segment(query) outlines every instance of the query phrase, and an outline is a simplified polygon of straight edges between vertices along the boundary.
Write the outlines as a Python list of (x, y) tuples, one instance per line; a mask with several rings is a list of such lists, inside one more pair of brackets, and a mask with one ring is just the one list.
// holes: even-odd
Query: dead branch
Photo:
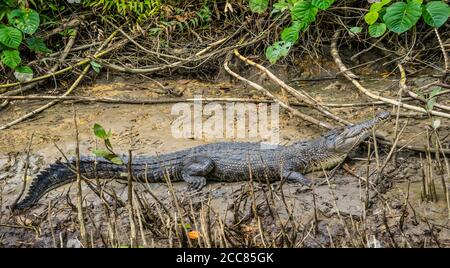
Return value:
[(227, 72), (231, 75), (239, 80), (244, 82), (259, 91), (263, 93), (268, 97), (272, 99), (282, 107), (291, 112), (295, 115), (304, 120), (324, 128), (329, 129), (333, 129), (334, 127), (325, 122), (320, 121), (293, 108), (289, 105), (285, 103), (266, 89), (258, 84), (247, 79), (241, 76), (234, 72), (229, 68), (228, 63), (231, 57), (231, 53), (227, 55), (227, 56), (224, 62), (224, 67)]
[(290, 86), (285, 83), (266, 68), (261, 65), (256, 63), (245, 57), (241, 55), (237, 49), (234, 49), (234, 54), (240, 59), (246, 63), (257, 68), (264, 73), (271, 79), (279, 85), (288, 92), (295, 96), (298, 100), (303, 102), (322, 113), (328, 117), (335, 120), (340, 123), (345, 124), (351, 124), (351, 123), (335, 115), (328, 109), (317, 101), (307, 93), (301, 90), (297, 90)]
[(389, 104), (402, 107), (402, 108), (411, 110), (425, 114), (429, 113), (433, 115), (442, 117), (450, 119), (450, 114), (436, 111), (428, 111), (424, 108), (408, 104), (403, 103), (399, 103), (398, 101), (385, 97), (376, 94), (372, 92), (360, 84), (354, 77), (357, 77), (350, 71), (348, 71), (347, 67), (344, 65), (339, 55), (337, 47), (337, 40), (340, 34), (340, 31), (337, 31), (334, 35), (332, 40), (331, 49), (331, 53), (337, 65), (345, 77), (351, 82), (363, 93), (369, 97), (373, 99), (383, 101)]

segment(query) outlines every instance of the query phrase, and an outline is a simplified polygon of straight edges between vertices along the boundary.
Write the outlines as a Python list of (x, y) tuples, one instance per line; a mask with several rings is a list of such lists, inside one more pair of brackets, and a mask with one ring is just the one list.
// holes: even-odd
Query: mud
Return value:
[[(189, 215), (189, 207), (194, 206), (195, 211), (206, 204), (223, 220), (223, 224), (240, 229), (235, 242), (214, 242), (211, 246), (267, 246), (262, 239), (250, 239), (259, 233), (258, 219), (266, 232), (276, 234), (280, 232), (280, 222), (287, 223), (293, 216), (304, 232), (297, 231), (302, 238), (290, 246), (321, 247), (349, 247), (353, 246), (384, 247), (398, 246), (411, 247), (450, 247), (450, 232), (448, 211), (440, 176), (449, 183), (448, 174), (436, 172), (435, 180), (438, 202), (422, 201), (422, 167), (419, 154), (403, 150), (396, 155), (396, 162), (390, 162), (384, 170), (382, 180), (386, 186), (376, 190), (340, 168), (329, 178), (322, 172), (310, 173), (307, 177), (319, 182), (313, 191), (296, 184), (282, 185), (275, 183), (270, 186), (254, 182), (253, 188), (257, 213), (256, 217), (250, 201), (236, 209), (239, 199), (252, 188), (248, 182), (232, 183), (211, 183), (198, 194), (187, 192), (185, 183), (174, 183), (174, 190)], [(64, 186), (45, 195), (36, 207), (22, 215), (13, 215), (8, 208), (17, 197), (23, 186), (26, 150), (30, 137), (34, 133), (29, 162), (29, 174), (26, 179), (28, 186), (35, 174), (61, 156), (54, 143), (68, 156), (73, 156), (75, 149), (75, 135), (72, 110), (77, 111), (81, 154), (89, 154), (100, 143), (95, 139), (92, 129), (93, 123), (99, 123), (113, 132), (112, 141), (116, 152), (125, 153), (132, 148), (135, 154), (151, 154), (169, 152), (206, 143), (229, 139), (174, 138), (171, 133), (171, 124), (177, 117), (171, 114), (171, 104), (155, 105), (140, 105), (64, 102), (44, 111), (32, 119), (0, 132), (0, 247), (81, 247), (75, 208), (76, 196), (75, 184)], [(75, 96), (110, 97), (124, 99), (150, 99), (171, 97), (156, 93), (162, 90), (155, 82), (136, 77), (117, 76), (109, 80), (104, 79), (77, 89)], [(221, 97), (262, 98), (261, 93), (232, 82), (207, 83), (195, 80), (159, 80), (162, 84), (186, 97), (201, 94), (205, 97)], [(350, 85), (341, 81), (324, 81), (320, 82), (299, 82), (294, 85), (303, 89), (320, 101), (328, 103), (348, 103), (369, 101)], [(88, 212), (87, 224), (92, 246), (111, 246), (105, 241), (109, 231), (101, 200), (85, 185), (82, 192), (86, 195), (83, 203)], [(318, 136), (323, 131), (282, 111), (280, 115), (280, 142), (285, 144)], [(355, 173), (364, 178), (377, 168), (377, 161), (383, 162), (390, 148), (379, 147), (378, 161), (373, 152), (367, 161), (367, 145), (363, 145), (352, 154), (346, 163)], [(147, 191), (151, 191), (170, 210), (175, 211), (174, 201), (167, 186), (161, 182), (145, 186), (136, 184), (136, 190), (153, 211), (146, 215), (157, 215), (155, 201)], [(174, 239), (157, 229), (165, 225), (156, 219), (146, 221), (143, 234), (148, 246), (166, 247), (183, 245), (179, 239)], [(426, 128), (431, 123), (430, 119), (401, 118), (400, 125), (409, 120), (401, 141), (424, 146)], [(44, 104), (44, 101), (16, 102), (2, 111), (0, 121), (2, 125)], [(381, 108), (376, 106), (333, 108), (337, 115), (354, 122), (365, 119)], [(119, 207), (116, 216), (116, 246), (129, 245), (129, 224), (127, 210)], [(364, 83), (373, 90), (395, 97), (398, 80), (381, 80)], [(117, 198), (127, 202), (127, 184), (119, 181), (108, 181), (106, 187), (117, 194)], [(443, 144), (449, 144), (450, 121), (441, 119), (440, 132)], [(377, 130), (389, 137), (393, 137), (394, 123), (393, 119)], [(417, 79), (416, 85), (426, 84), (427, 79)], [(273, 195), (271, 204), (264, 195)], [(316, 114), (304, 108), (299, 108), (307, 113)]]

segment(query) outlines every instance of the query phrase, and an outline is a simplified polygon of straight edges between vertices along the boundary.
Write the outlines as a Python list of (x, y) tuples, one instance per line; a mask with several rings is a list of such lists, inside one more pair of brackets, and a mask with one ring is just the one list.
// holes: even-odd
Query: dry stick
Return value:
[(137, 234), (136, 233), (136, 227), (134, 210), (133, 203), (133, 185), (132, 164), (132, 151), (128, 149), (128, 157), (129, 155), (127, 167), (128, 175), (127, 180), (128, 178), (128, 208), (129, 212), (130, 232), (130, 246), (133, 247), (137, 246), (136, 241)]
[[(447, 173), (447, 176), (450, 184), (450, 165), (448, 160), (444, 152), (442, 152), (442, 145), (438, 136), (438, 134), (436, 130), (434, 130), (435, 132), (436, 137), (439, 149), (441, 150), (442, 155), (443, 155)], [(444, 189), (444, 193), (446, 198), (447, 204), (448, 215), (448, 219), (450, 219), (450, 198), (449, 189), (442, 175), (442, 181)]]
[(438, 31), (437, 28), (434, 28), (434, 31), (438, 40), (439, 44), (443, 54), (444, 60), (444, 74), (442, 78), (442, 81), (445, 81), (447, 77), (450, 73), (450, 69), (449, 62), (446, 50)]
[[(21, 95), (11, 96), (0, 95), (0, 99), (11, 100), (19, 100), (23, 101), (32, 100), (57, 100), (66, 101), (89, 102), (109, 103), (118, 104), (166, 104), (182, 102), (191, 102), (197, 100), (196, 98), (181, 98), (159, 99), (141, 100), (143, 99), (125, 99), (107, 98), (102, 98), (79, 96), (63, 96), (41, 95), (39, 96), (35, 95), (19, 96)], [(234, 98), (202, 98), (203, 101), (208, 102), (233, 102), (256, 103), (274, 103), (274, 100), (264, 99), (235, 98)], [(378, 101), (376, 102), (345, 103), (323, 103), (324, 106), (332, 108), (341, 108), (363, 106), (365, 107), (375, 105), (388, 105), (384, 102)], [(290, 102), (290, 105), (294, 106), (307, 107), (307, 104), (296, 102)], [(442, 91), (440, 95), (443, 93), (450, 93), (450, 91)], [(402, 100), (413, 100), (413, 98), (405, 98)]]
[[(409, 96), (417, 100), (418, 100), (423, 103), (426, 104), (428, 103), (428, 100), (407, 89), (408, 90), (406, 90)], [(438, 103), (434, 103), (433, 107), (441, 109), (441, 110), (450, 111), (450, 106), (445, 105)]]
[[(4, 130), (33, 116), (58, 103), (60, 101), (58, 100), (54, 100), (50, 102), (29, 113), (0, 127), (0, 130)], [(90, 64), (87, 64), (84, 68), (82, 72), (77, 79), (62, 96), (63, 97), (64, 97), (70, 94), (78, 85), (82, 80), (90, 68)], [(94, 56), (94, 58), (97, 58), (99, 54), (100, 55), (99, 51), (117, 34), (117, 31), (115, 31), (106, 39), (102, 46), (101, 45), (97, 52)]]
[(436, 111), (428, 111), (424, 108), (416, 106), (403, 103), (399, 103), (398, 101), (385, 97), (376, 94), (367, 89), (363, 86), (356, 80), (352, 77), (356, 76), (350, 71), (348, 69), (343, 63), (339, 55), (337, 47), (337, 40), (339, 36), (340, 32), (338, 30), (334, 35), (332, 40), (331, 47), (331, 53), (333, 57), (335, 62), (345, 77), (357, 87), (357, 89), (369, 97), (376, 100), (380, 100), (393, 105), (397, 105), (401, 107), (406, 109), (411, 110), (425, 114), (429, 113), (436, 116), (439, 116), (450, 119), (450, 114)]
[[(152, 54), (158, 57), (159, 58), (161, 56), (178, 60), (184, 60), (184, 59), (174, 56), (160, 53), (153, 51), (150, 50), (144, 47), (136, 41), (125, 32), (119, 27), (114, 24), (106, 18), (103, 16), (100, 17), (124, 36), (131, 42), (137, 46), (137, 47), (150, 54)], [(167, 61), (164, 62), (168, 63)]]
[(43, 39), (47, 39), (52, 36), (61, 32), (70, 27), (75, 27), (79, 26), (80, 22), (84, 19), (85, 16), (83, 15), (62, 24), (61, 26), (54, 29), (48, 32), (46, 32), (44, 36), (42, 36)]
[(11, 207), (15, 207), (17, 203), (22, 197), (22, 196), (25, 191), (27, 182), (27, 178), (29, 166), (30, 148), (31, 150), (32, 141), (34, 136), (34, 132), (33, 132), (29, 140), (29, 142), (27, 148), (25, 164), (24, 170), (23, 181), (23, 185), (21, 191), (17, 197), (12, 204)]
[(258, 84), (251, 81), (241, 76), (234, 72), (229, 68), (228, 63), (230, 59), (231, 54), (229, 54), (225, 60), (224, 65), (225, 70), (231, 75), (239, 80), (240, 80), (250, 85), (250, 86), (263, 93), (268, 97), (272, 99), (276, 102), (281, 106), (291, 112), (295, 115), (309, 122), (322, 127), (329, 129), (333, 129), (334, 127), (325, 122), (321, 121), (318, 120), (308, 115), (304, 114), (285, 103), (278, 98), (267, 90)]
[(240, 59), (246, 63), (257, 68), (264, 73), (271, 79), (279, 85), (285, 90), (290, 93), (300, 101), (305, 103), (332, 119), (336, 120), (336, 121), (347, 125), (351, 123), (335, 115), (328, 109), (306, 93), (305, 91), (297, 90), (287, 84), (276, 76), (266, 68), (261, 65), (256, 63), (245, 57), (240, 54), (237, 49), (234, 49), (234, 54)]
[[(51, 208), (52, 208), (51, 204), (51, 200), (49, 200), (48, 209), (48, 215), (47, 219), (49, 224), (49, 228), (51, 233), (53, 243), (53, 247), (56, 248), (57, 248), (56, 238), (55, 233), (53, 228), (53, 224), (51, 218), (52, 213)], [(62, 244), (61, 247), (63, 246)]]
[(73, 109), (73, 117), (75, 129), (76, 147), (75, 154), (76, 152), (76, 172), (77, 190), (78, 188), (77, 197), (77, 210), (78, 220), (80, 227), (80, 232), (82, 243), (84, 247), (88, 247), (89, 245), (88, 236), (87, 238), (85, 223), (84, 224), (84, 219), (82, 203), (83, 202), (81, 182), (80, 157), (79, 142), (79, 134), (77, 120), (76, 111), (74, 107)]

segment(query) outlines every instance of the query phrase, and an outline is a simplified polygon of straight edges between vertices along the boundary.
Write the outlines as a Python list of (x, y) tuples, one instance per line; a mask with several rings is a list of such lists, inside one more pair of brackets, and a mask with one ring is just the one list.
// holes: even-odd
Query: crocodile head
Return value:
[(379, 123), (388, 119), (391, 114), (387, 111), (383, 111), (378, 114), (372, 119), (350, 126), (345, 127), (332, 130), (328, 132), (323, 136), (324, 142), (325, 147), (330, 151), (337, 153), (341, 153), (345, 154), (347, 153), (364, 140), (372, 133), (372, 128)]

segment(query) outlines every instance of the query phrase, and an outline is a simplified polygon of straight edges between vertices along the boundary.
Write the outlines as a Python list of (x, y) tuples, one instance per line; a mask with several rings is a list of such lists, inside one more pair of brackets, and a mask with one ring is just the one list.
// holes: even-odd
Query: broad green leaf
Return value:
[(427, 110), (432, 110), (436, 102), (436, 97), (442, 89), (441, 87), (435, 87), (431, 92), (428, 99), (426, 106)]
[(379, 2), (372, 3), (369, 10), (371, 12), (377, 12), (381, 11), (382, 7), (391, 2), (391, 0), (383, 0)]
[(100, 64), (94, 61), (91, 61), (90, 64), (93, 70), (97, 73), (101, 72), (100, 71), (101, 66), (102, 67)]
[(430, 98), (434, 97), (439, 94), (442, 90), (442, 87), (434, 87), (430, 93)]
[(19, 30), (12, 27), (3, 27), (1, 28), (0, 29), (0, 42), (6, 46), (12, 48), (17, 49), (20, 45), (22, 41), (22, 34)]
[(115, 154), (109, 151), (102, 149), (97, 149), (92, 151), (92, 153), (97, 157), (101, 157), (106, 159), (112, 162), (112, 163), (120, 165), (124, 163), (123, 162), (122, 159)]
[(273, 8), (275, 12), (282, 12), (288, 9), (289, 8), (289, 4), (283, 0), (280, 0), (280, 1), (274, 4), (273, 3)]
[(251, 11), (259, 14), (265, 12), (268, 7), (269, 3), (269, 0), (249, 0), (249, 6)]
[(362, 27), (352, 27), (349, 29), (350, 33), (356, 34), (361, 33), (362, 29)]
[(18, 29), (27, 34), (31, 34), (35, 33), (38, 28), (40, 24), (40, 21), (39, 14), (35, 11), (31, 9), (27, 8), (23, 9), (17, 9), (13, 10), (7, 14), (8, 19), (9, 23)]
[(433, 129), (435, 129), (435, 130), (439, 128), (441, 124), (441, 120), (439, 119), (434, 119), (432, 125)]
[(450, 9), (449, 5), (441, 1), (431, 1), (422, 7), (422, 15), (424, 19), (425, 22), (432, 27), (437, 28), (441, 27), (448, 19), (450, 13)]
[(421, 4), (414, 2), (407, 2), (409, 3), (401, 2), (396, 2), (387, 8), (386, 13), (383, 18), (386, 25), (389, 30), (398, 34), (405, 32), (412, 28), (417, 22), (420, 18), (422, 14)]
[(25, 42), (28, 48), (33, 51), (39, 53), (50, 53), (52, 52), (46, 45), (43, 38), (35, 37), (33, 36), (26, 39)]
[(294, 21), (292, 25), (291, 26), (284, 29), (281, 34), (281, 40), (285, 42), (289, 42), (294, 43), (298, 40), (300, 32), (304, 30), (308, 25), (303, 22), (299, 21)]
[(30, 67), (26, 66), (19, 66), (21, 67), (17, 67), (14, 72), (14, 75), (19, 82), (26, 82), (32, 79), (33, 77), (33, 71)]
[(326, 10), (327, 9), (333, 4), (334, 0), (312, 0), (312, 4), (322, 10)]
[(4, 50), (1, 54), (0, 56), (1, 60), (4, 64), (12, 69), (14, 69), (20, 64), (21, 60), (20, 55), (18, 50)]
[(278, 60), (283, 57), (285, 57), (288, 53), (293, 43), (290, 42), (278, 41), (266, 49), (266, 58), (268, 59), (270, 63), (274, 64)]
[(121, 158), (117, 156), (115, 156), (109, 159), (108, 160), (115, 164), (120, 165), (124, 164)]
[(95, 136), (101, 139), (105, 140), (110, 138), (111, 134), (111, 132), (106, 133), (105, 129), (100, 125), (96, 123), (95, 123), (93, 127), (93, 129)]
[(366, 14), (365, 13), (364, 19), (367, 24), (370, 25), (374, 24), (377, 20), (379, 16), (379, 13), (377, 12), (371, 11)]
[(383, 23), (375, 23), (371, 25), (370, 25), (368, 29), (369, 35), (376, 38), (381, 36), (385, 33), (386, 29), (386, 25)]
[(291, 10), (291, 16), (293, 21), (301, 21), (307, 24), (311, 23), (311, 22), (315, 21), (318, 10), (319, 9), (315, 6), (309, 1), (298, 1), (300, 2), (296, 2)]
[(111, 154), (112, 153), (108, 151), (103, 149), (96, 149), (92, 151), (93, 154), (98, 157), (102, 157), (106, 158), (107, 156)]
[(430, 111), (432, 110), (436, 102), (436, 98), (432, 98), (428, 100), (426, 106), (427, 110)]

